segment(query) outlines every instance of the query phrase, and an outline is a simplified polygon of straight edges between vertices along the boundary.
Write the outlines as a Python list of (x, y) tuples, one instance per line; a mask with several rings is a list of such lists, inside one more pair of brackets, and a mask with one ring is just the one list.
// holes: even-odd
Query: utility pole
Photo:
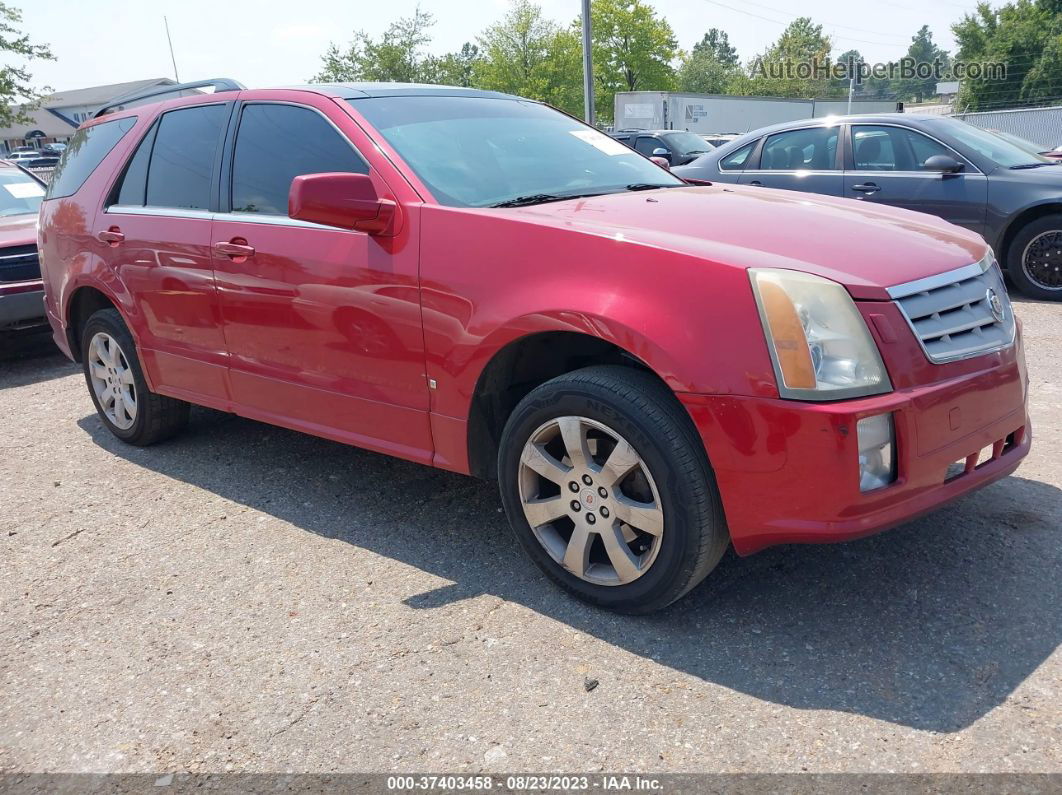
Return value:
[(847, 110), (846, 115), (851, 115), (852, 111), (852, 106), (855, 82), (854, 76), (850, 76), (849, 85), (847, 105)]
[(591, 17), (591, 0), (582, 0), (582, 37), (584, 84), (584, 114), (586, 122), (591, 125), (595, 125), (595, 115), (592, 64)]
[(166, 32), (171, 58), (173, 65), (176, 82), (180, 83), (172, 43), (167, 17), (164, 14), (164, 24)]

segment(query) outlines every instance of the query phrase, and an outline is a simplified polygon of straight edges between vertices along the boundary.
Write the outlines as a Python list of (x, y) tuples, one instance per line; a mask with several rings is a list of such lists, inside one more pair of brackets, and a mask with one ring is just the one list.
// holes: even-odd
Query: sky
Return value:
[[(163, 16), (168, 18), (180, 80), (184, 81), (229, 76), (253, 87), (304, 83), (314, 75), (330, 42), (346, 44), (357, 28), (378, 36), (396, 17), (413, 14), (418, 0), (391, 0), (385, 3), (362, 0), (312, 0), (304, 4), (267, 0), (63, 0), (30, 4), (23, 0), (9, 0), (23, 11), (23, 29), (33, 41), (50, 44), (57, 62), (33, 62), (34, 83), (60, 90), (175, 75), (168, 52)], [(854, 47), (871, 63), (896, 59), (905, 52), (912, 36), (922, 24), (928, 24), (938, 44), (950, 51), (955, 50), (950, 25), (976, 6), (976, 0), (933, 0), (806, 0), (798, 6), (778, 0), (651, 0), (650, 4), (670, 22), (683, 49), (689, 49), (710, 26), (725, 29), (743, 61), (764, 50), (798, 14), (810, 16), (835, 38), (835, 55)], [(506, 13), (507, 0), (421, 0), (419, 6), (435, 15), (433, 53), (453, 51)], [(565, 24), (579, 15), (580, 0), (540, 0), (545, 15)]]

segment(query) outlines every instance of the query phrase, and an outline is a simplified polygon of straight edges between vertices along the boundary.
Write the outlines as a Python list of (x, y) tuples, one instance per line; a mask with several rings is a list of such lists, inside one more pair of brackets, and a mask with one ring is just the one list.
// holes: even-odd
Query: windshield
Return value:
[(571, 196), (625, 191), (629, 185), (676, 186), (686, 184), (622, 143), (551, 108), (534, 102), (473, 97), (409, 96), (349, 100), (353, 108), (365, 117), (384, 137), (442, 204), (451, 206), (485, 207), (523, 197), (540, 195)]
[(24, 173), (14, 168), (0, 169), (0, 217), (12, 216), (37, 213), (45, 192), (43, 186), (38, 182)]
[(947, 124), (947, 132), (965, 146), (970, 148), (999, 165), (1006, 168), (1034, 164), (1053, 164), (1052, 160), (1030, 151), (994, 133), (973, 126), (959, 120), (941, 119), (939, 123)]
[(690, 132), (676, 132), (674, 133), (669, 133), (663, 136), (670, 144), (682, 154), (687, 154), (705, 152), (711, 151), (714, 147), (701, 136)]

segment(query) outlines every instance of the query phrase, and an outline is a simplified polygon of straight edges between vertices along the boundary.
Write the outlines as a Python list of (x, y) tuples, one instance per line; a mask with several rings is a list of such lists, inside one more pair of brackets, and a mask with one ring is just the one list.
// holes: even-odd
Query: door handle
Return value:
[(125, 240), (124, 235), (117, 227), (111, 227), (110, 229), (101, 231), (97, 233), (96, 238), (101, 242), (107, 244), (112, 247), (116, 247)]
[(852, 190), (867, 194), (872, 194), (881, 190), (880, 186), (871, 182), (852, 185), (851, 188)]
[(242, 238), (234, 238), (230, 241), (226, 242), (216, 242), (213, 249), (219, 254), (229, 257), (235, 260), (241, 260), (254, 255), (255, 251), (254, 247), (248, 244), (246, 240)]
[(762, 186), (762, 182), (761, 182), (757, 180), (753, 180), (748, 183), (750, 186)]

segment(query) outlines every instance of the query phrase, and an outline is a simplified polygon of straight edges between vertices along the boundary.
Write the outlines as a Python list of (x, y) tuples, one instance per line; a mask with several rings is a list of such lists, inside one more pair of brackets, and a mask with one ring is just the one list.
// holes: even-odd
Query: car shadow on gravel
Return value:
[[(790, 708), (844, 711), (920, 729), (947, 732), (961, 730), (1003, 703), (1054, 650), (1062, 637), (1062, 543), (1062, 492), (1053, 486), (1014, 475), (929, 517), (884, 534), (840, 545), (780, 547), (744, 559), (728, 554), (715, 572), (691, 594), (663, 612), (643, 617), (618, 616), (579, 604), (552, 586), (520, 553), (507, 528), (494, 485), (207, 410), (194, 409), (190, 432), (171, 442), (137, 452), (114, 439), (92, 414), (79, 423), (97, 444), (123, 458), (283, 520), (312, 533), (372, 551), (449, 580), (453, 583), (405, 600), (409, 608), (429, 610), (487, 593), (522, 605), (628, 651), (699, 678)], [(1043, 710), (1046, 706), (1021, 698), (1009, 708)], [(607, 689), (609, 671), (594, 672)]]
[(76, 366), (69, 361), (59, 350), (52, 339), (50, 329), (46, 327), (10, 332), (0, 332), (0, 389), (34, 384), (71, 374)]

